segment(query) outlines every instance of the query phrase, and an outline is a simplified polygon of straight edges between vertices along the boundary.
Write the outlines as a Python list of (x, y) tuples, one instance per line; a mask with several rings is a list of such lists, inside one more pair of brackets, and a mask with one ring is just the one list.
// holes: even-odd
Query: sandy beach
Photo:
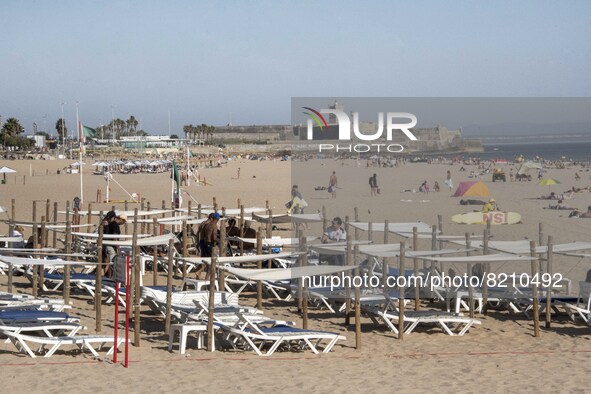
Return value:
[[(362, 319), (362, 349), (356, 351), (354, 325), (344, 326), (344, 317), (325, 310), (310, 309), (310, 328), (343, 333), (348, 340), (337, 345), (330, 354), (314, 355), (309, 352), (279, 352), (268, 358), (241, 352), (206, 352), (189, 343), (188, 353), (168, 352), (163, 320), (143, 307), (142, 312), (142, 340), (140, 348), (130, 347), (130, 369), (111, 364), (110, 358), (96, 361), (86, 353), (60, 352), (48, 359), (32, 359), (16, 352), (11, 343), (0, 345), (0, 378), (6, 387), (33, 392), (63, 391), (92, 392), (123, 390), (130, 392), (202, 391), (211, 392), (253, 392), (282, 390), (300, 392), (390, 392), (396, 390), (415, 392), (435, 389), (440, 392), (512, 391), (571, 392), (586, 391), (586, 377), (591, 368), (585, 364), (591, 349), (589, 326), (570, 322), (566, 315), (555, 316), (550, 329), (543, 328), (539, 338), (533, 338), (533, 323), (523, 315), (512, 315), (505, 311), (490, 311), (487, 316), (476, 315), (482, 322), (463, 337), (450, 337), (435, 329), (420, 328), (400, 341), (383, 326), (375, 327), (369, 318)], [(353, 218), (353, 207), (357, 207), (360, 221), (421, 222), (437, 225), (437, 215), (442, 215), (444, 233), (452, 235), (481, 234), (485, 226), (452, 223), (451, 216), (481, 208), (459, 205), (460, 198), (450, 197), (460, 181), (466, 181), (476, 165), (464, 165), (467, 171), (459, 172), (461, 164), (450, 165), (419, 163), (390, 168), (367, 167), (365, 160), (255, 161), (237, 159), (220, 168), (201, 168), (199, 174), (209, 185), (182, 187), (199, 203), (210, 206), (215, 196), (219, 207), (236, 208), (238, 198), (244, 206), (264, 207), (267, 200), (274, 213), (285, 213), (292, 183), (297, 183), (308, 204), (306, 213), (321, 211), (324, 205), (328, 219), (336, 216)], [(590, 185), (590, 172), (576, 168), (548, 168), (544, 176), (559, 180), (562, 184), (539, 187), (535, 174), (532, 182), (491, 182), (491, 173), (481, 176), (502, 209), (522, 214), (522, 224), (492, 226), (492, 240), (539, 240), (539, 223), (543, 223), (544, 243), (550, 234), (556, 243), (590, 240), (591, 219), (568, 218), (569, 211), (544, 209), (552, 201), (535, 199), (552, 191), (560, 193), (573, 187), (582, 188)], [(32, 220), (32, 202), (36, 199), (38, 219), (45, 214), (45, 200), (58, 201), (60, 210), (80, 192), (79, 175), (56, 173), (72, 161), (51, 160), (47, 161), (0, 161), (18, 172), (7, 176), (7, 183), (0, 186), (0, 204), (10, 212), (11, 200), (16, 199), (16, 220)], [(127, 191), (139, 194), (155, 208), (160, 208), (163, 200), (170, 206), (170, 173), (114, 176)], [(588, 259), (554, 256), (554, 269), (572, 280), (574, 294), (591, 267)], [(112, 204), (95, 203), (96, 191), (106, 186), (103, 176), (91, 174), (93, 168), (84, 168), (84, 210), (90, 202), (93, 210), (108, 210)], [(301, 323), (295, 304), (265, 298), (262, 309), (270, 316)], [(72, 313), (79, 314), (89, 333), (94, 333), (94, 315), (92, 301), (86, 295), (74, 294)], [(565, 204), (585, 211), (591, 203), (591, 192), (575, 193)], [(326, 190), (314, 190), (314, 186), (326, 186), (333, 170), (338, 177), (337, 198), (332, 200)], [(442, 191), (427, 193), (400, 192), (415, 189), (425, 180), (431, 185), (437, 180)], [(104, 334), (112, 331), (113, 305), (104, 305)], [(379, 196), (371, 196), (367, 178), (376, 173), (380, 189)], [(502, 272), (529, 272), (529, 264), (502, 266)], [(31, 293), (28, 281), (15, 277), (18, 292)], [(246, 293), (240, 297), (241, 304), (255, 305), (256, 293)], [(125, 192), (111, 183), (111, 198), (124, 200)], [(305, 234), (321, 236), (321, 225), (312, 223)], [(444, 183), (447, 169), (451, 172), (454, 188), (450, 191)], [(420, 240), (419, 250), (430, 250), (431, 240)], [(6, 277), (0, 277), (0, 292), (7, 289)], [(375, 232), (374, 241), (381, 244), (384, 234)], [(390, 235), (390, 242), (403, 241), (401, 237)], [(500, 165), (508, 173), (513, 164)], [(8, 227), (3, 223), (1, 233), (8, 234)], [(575, 171), (580, 173), (582, 179), (575, 181)], [(151, 284), (151, 271), (144, 279)], [(185, 208), (189, 195), (183, 194)], [(439, 309), (441, 304), (425, 305)], [(288, 237), (289, 231), (276, 233)], [(465, 267), (450, 267), (459, 272)], [(163, 272), (159, 283), (166, 281)]]

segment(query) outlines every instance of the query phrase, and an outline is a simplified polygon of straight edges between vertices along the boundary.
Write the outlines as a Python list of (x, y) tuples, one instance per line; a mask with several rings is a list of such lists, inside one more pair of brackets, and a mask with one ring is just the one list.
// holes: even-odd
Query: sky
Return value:
[(0, 5), (0, 117), (17, 117), (29, 133), (34, 123), (52, 133), (63, 106), (67, 124), (74, 124), (77, 103), (81, 121), (90, 127), (110, 122), (112, 114), (122, 119), (134, 114), (143, 129), (153, 134), (168, 134), (170, 113), (171, 132), (182, 136), (182, 125), (207, 123), (215, 125), (290, 124), (291, 97), (591, 97), (591, 2), (585, 1), (313, 1), (203, 1), (57, 0), (53, 1), (1, 0)]

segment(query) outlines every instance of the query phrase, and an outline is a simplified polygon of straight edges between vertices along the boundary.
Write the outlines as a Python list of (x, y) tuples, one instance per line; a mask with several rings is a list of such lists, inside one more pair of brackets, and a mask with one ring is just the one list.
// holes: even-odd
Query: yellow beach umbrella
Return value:
[(561, 182), (555, 179), (551, 178), (547, 178), (540, 180), (538, 183), (538, 185), (545, 186), (549, 186), (554, 185), (562, 183)]

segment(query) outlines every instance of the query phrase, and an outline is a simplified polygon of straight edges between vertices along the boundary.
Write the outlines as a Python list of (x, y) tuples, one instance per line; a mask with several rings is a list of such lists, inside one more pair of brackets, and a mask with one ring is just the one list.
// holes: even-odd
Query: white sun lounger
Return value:
[(560, 301), (556, 301), (556, 304), (562, 306), (567, 312), (572, 320), (576, 321), (579, 317), (589, 325), (591, 325), (591, 282), (587, 282), (581, 281), (579, 284), (579, 295), (575, 304)]
[[(409, 334), (419, 325), (437, 325), (447, 334), (451, 336), (463, 336), (472, 326), (482, 324), (479, 320), (451, 312), (435, 311), (405, 311), (404, 316), (404, 333)], [(369, 310), (369, 312), (374, 314), (381, 318), (388, 328), (397, 334), (400, 333), (397, 326), (399, 319), (399, 313), (394, 301), (390, 299), (390, 302), (386, 303), (382, 310)]]
[[(113, 336), (97, 336), (93, 335), (79, 336), (42, 337), (31, 336), (9, 332), (4, 332), (19, 351), (27, 353), (31, 357), (36, 357), (29, 344), (41, 345), (38, 352), (50, 347), (43, 357), (51, 357), (61, 346), (68, 345), (75, 345), (81, 350), (86, 348), (96, 357), (100, 357), (94, 346), (98, 345), (98, 349), (102, 348), (105, 344), (114, 342)], [(109, 355), (124, 342), (124, 338), (118, 338), (117, 344), (110, 347), (107, 353)]]
[[(249, 321), (247, 317), (239, 314), (241, 320), (245, 322), (247, 326), (241, 329), (216, 323), (225, 333), (227, 340), (232, 340), (233, 345), (241, 345), (246, 349), (250, 348), (260, 356), (270, 356), (283, 344), (291, 348), (305, 349), (306, 347), (316, 354), (319, 353), (318, 347), (321, 342), (327, 341), (322, 353), (329, 353), (338, 340), (345, 340), (346, 338), (338, 334), (329, 332), (300, 329), (288, 326), (278, 326), (267, 328), (261, 328), (256, 324)], [(263, 348), (270, 343), (271, 347), (263, 354)]]
[[(74, 336), (78, 331), (87, 328), (77, 323), (57, 322), (35, 322), (31, 323), (9, 324), (0, 324), (0, 334), (4, 334), (4, 332), (10, 332), (14, 334), (18, 334), (26, 332), (39, 332), (48, 337), (61, 336), (65, 335), (70, 336)], [(11, 341), (8, 338), (6, 342)]]

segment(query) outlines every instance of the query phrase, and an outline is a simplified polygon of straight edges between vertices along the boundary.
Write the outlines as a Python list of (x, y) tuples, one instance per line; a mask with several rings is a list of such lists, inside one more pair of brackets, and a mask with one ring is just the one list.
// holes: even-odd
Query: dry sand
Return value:
[[(367, 318), (362, 321), (362, 350), (355, 350), (354, 328), (343, 326), (343, 317), (325, 311), (311, 310), (310, 327), (341, 332), (347, 336), (347, 341), (335, 347), (331, 354), (316, 356), (310, 353), (278, 353), (266, 359), (250, 353), (232, 352), (208, 352), (189, 348), (187, 356), (167, 352), (162, 319), (144, 310), (142, 316), (142, 347), (130, 349), (131, 364), (129, 371), (108, 361), (95, 361), (86, 354), (59, 353), (49, 359), (34, 359), (16, 354), (11, 344), (0, 345), (0, 378), (3, 384), (1, 392), (25, 391), (30, 392), (103, 392), (117, 390), (132, 392), (202, 391), (215, 392), (243, 391), (336, 392), (390, 392), (396, 390), (453, 392), (508, 391), (545, 392), (586, 391), (589, 368), (586, 363), (591, 348), (589, 327), (572, 323), (560, 315), (549, 329), (543, 329), (540, 338), (533, 338), (533, 323), (523, 316), (494, 311), (488, 316), (478, 316), (483, 322), (463, 337), (449, 337), (437, 329), (418, 329), (401, 342), (383, 327), (375, 328)], [(467, 165), (467, 172), (458, 173), (459, 166), (416, 164), (384, 169), (366, 168), (364, 162), (327, 160), (294, 163), (275, 161), (262, 162), (239, 160), (221, 168), (199, 170), (211, 186), (189, 187), (193, 197), (207, 206), (215, 195), (220, 206), (236, 207), (238, 197), (245, 206), (263, 206), (268, 199), (275, 212), (285, 211), (284, 204), (289, 198), (292, 165), (304, 197), (310, 205), (305, 212), (313, 212), (325, 205), (328, 216), (353, 216), (353, 207), (358, 206), (360, 220), (403, 222), (419, 220), (436, 225), (437, 214), (443, 215), (445, 234), (482, 233), (484, 226), (455, 224), (450, 221), (453, 214), (471, 211), (474, 207), (461, 206), (444, 186), (445, 172), (450, 168), (455, 185), (464, 180), (474, 167)], [(522, 213), (523, 224), (493, 227), (494, 240), (538, 239), (538, 223), (543, 222), (545, 235), (552, 235), (556, 243), (591, 240), (591, 220), (568, 218), (568, 211), (542, 210), (549, 202), (527, 199), (549, 193), (549, 188), (538, 186), (536, 181), (519, 183), (491, 183), (488, 175), (483, 178), (502, 209)], [(45, 200), (58, 201), (62, 210), (65, 201), (79, 194), (78, 175), (54, 174), (68, 163), (63, 161), (4, 161), (0, 165), (9, 165), (19, 173), (7, 175), (8, 183), (0, 186), (0, 205), (10, 209), (11, 199), (16, 199), (16, 218), (30, 221), (33, 199), (38, 200), (38, 218), (45, 213)], [(116, 179), (130, 192), (139, 193), (157, 207), (170, 199), (170, 177), (165, 174), (115, 175)], [(577, 284), (591, 267), (588, 260), (556, 256), (554, 267)], [(581, 181), (574, 182), (574, 170), (551, 170), (546, 174), (564, 182), (550, 189), (559, 192), (574, 186), (589, 186), (589, 172), (583, 172)], [(269, 315), (300, 322), (293, 305), (266, 299), (263, 307)], [(90, 334), (94, 327), (94, 313), (88, 296), (74, 295), (74, 313), (80, 314)], [(96, 190), (104, 186), (104, 178), (85, 174), (85, 205), (92, 200), (94, 209), (108, 209), (109, 205), (94, 203)], [(312, 186), (326, 186), (332, 170), (337, 172), (340, 187), (336, 201), (325, 191), (314, 191)], [(443, 190), (438, 193), (399, 193), (403, 189), (417, 189), (423, 180), (438, 181)], [(565, 203), (583, 209), (591, 204), (591, 193), (584, 193)], [(369, 197), (368, 177), (376, 172), (382, 193), (376, 197)], [(104, 332), (112, 332), (113, 307), (104, 306)], [(113, 198), (125, 198), (124, 193), (112, 184)], [(503, 271), (527, 272), (529, 267), (505, 267)], [(252, 305), (256, 300), (248, 293), (240, 302)], [(31, 292), (20, 279), (18, 292)], [(310, 234), (320, 234), (320, 225), (310, 227)], [(6, 291), (6, 280), (0, 277), (0, 291)], [(430, 248), (430, 242), (421, 241), (421, 249)], [(29, 178), (30, 164), (37, 175)], [(381, 242), (383, 234), (375, 233), (376, 241)], [(238, 166), (241, 170), (240, 179), (235, 179)], [(390, 241), (400, 241), (399, 237), (390, 236)], [(145, 279), (150, 284), (151, 272)]]

